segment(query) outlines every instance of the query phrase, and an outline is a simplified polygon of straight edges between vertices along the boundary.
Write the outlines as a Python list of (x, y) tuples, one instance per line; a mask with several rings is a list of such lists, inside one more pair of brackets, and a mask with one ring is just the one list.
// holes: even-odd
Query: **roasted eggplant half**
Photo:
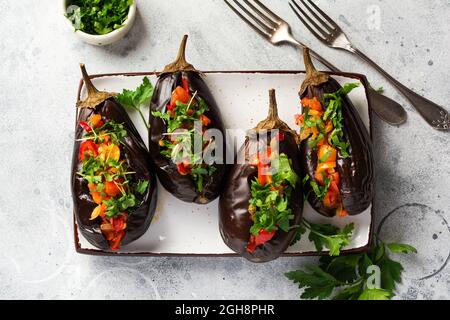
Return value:
[[(218, 107), (200, 72), (185, 60), (185, 52), (187, 35), (185, 35), (180, 46), (179, 52), (175, 62), (169, 64), (159, 76), (153, 94), (150, 109), (149, 150), (159, 179), (164, 188), (176, 197), (186, 202), (192, 202), (200, 204), (208, 203), (219, 196), (226, 171), (224, 163), (226, 149), (224, 141), (224, 128)], [(221, 140), (216, 140), (219, 135)]]
[(359, 84), (349, 83), (341, 87), (338, 82), (327, 74), (319, 72), (313, 66), (308, 50), (305, 48), (304, 55), (306, 70), (306, 76), (299, 93), (301, 99), (302, 113), (296, 117), (296, 121), (300, 128), (300, 145), (303, 168), (305, 174), (304, 187), (309, 202), (316, 211), (325, 216), (331, 217), (336, 215), (341, 217), (360, 214), (370, 206), (373, 197), (374, 171), (372, 145), (369, 133), (355, 108), (346, 95)]
[(244, 144), (240, 149), (233, 165), (226, 180), (225, 187), (219, 202), (219, 222), (220, 232), (225, 244), (238, 254), (253, 262), (265, 262), (275, 259), (281, 255), (291, 243), (295, 234), (295, 226), (299, 225), (302, 217), (303, 205), (301, 166), (297, 141), (298, 136), (278, 117), (275, 96), (275, 90), (270, 89), (270, 109), (268, 118), (258, 124), (254, 129), (249, 131)]
[(98, 91), (93, 85), (83, 65), (81, 65), (84, 80), (88, 93), (88, 98), (78, 103), (78, 113), (76, 125), (71, 177), (72, 193), (76, 221), (82, 234), (92, 245), (103, 250), (118, 250), (121, 245), (125, 245), (137, 239), (146, 232), (152, 220), (155, 211), (157, 192), (156, 178), (150, 169), (150, 159), (144, 143), (124, 108), (114, 98), (114, 94)]

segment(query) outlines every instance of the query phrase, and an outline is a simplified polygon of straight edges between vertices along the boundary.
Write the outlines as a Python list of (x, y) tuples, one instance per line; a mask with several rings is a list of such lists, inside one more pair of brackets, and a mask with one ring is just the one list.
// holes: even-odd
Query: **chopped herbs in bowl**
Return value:
[(136, 13), (136, 5), (134, 0), (64, 0), (64, 5), (65, 15), (71, 26), (75, 31), (85, 42), (96, 45), (103, 45), (110, 44), (122, 38), (127, 33), (134, 21)]

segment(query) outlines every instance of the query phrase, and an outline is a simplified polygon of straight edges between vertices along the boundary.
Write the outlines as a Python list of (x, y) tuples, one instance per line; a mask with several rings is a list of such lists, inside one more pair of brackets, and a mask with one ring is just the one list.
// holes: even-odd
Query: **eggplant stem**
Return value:
[(98, 92), (98, 90), (93, 84), (86, 70), (85, 64), (81, 63), (80, 62), (80, 67), (82, 74), (83, 80), (87, 89), (88, 93), (89, 94), (93, 94), (97, 92)]
[(77, 108), (94, 108), (106, 100), (117, 95), (114, 93), (100, 91), (94, 86), (87, 72), (84, 64), (80, 62), (80, 67), (84, 83), (87, 89), (88, 95), (86, 99), (82, 101), (77, 101)]
[(309, 86), (318, 86), (328, 81), (330, 76), (322, 72), (317, 71), (312, 61), (310, 55), (309, 50), (306, 46), (303, 50), (303, 54), (306, 73), (305, 79), (301, 86), (299, 94), (301, 96), (306, 92)]
[(275, 119), (279, 118), (278, 115), (277, 101), (276, 100), (275, 89), (270, 89), (269, 92), (269, 112), (268, 119)]
[(264, 130), (272, 130), (277, 129), (285, 133), (292, 134), (297, 140), (297, 135), (295, 131), (291, 129), (288, 125), (279, 118), (278, 113), (278, 109), (276, 100), (276, 96), (275, 89), (269, 89), (269, 108), (268, 117), (264, 120), (258, 123), (258, 124), (254, 129), (256, 132)]
[(170, 73), (174, 73), (182, 71), (190, 71), (199, 72), (193, 66), (193, 65), (187, 62), (185, 53), (186, 51), (186, 47), (188, 36), (186, 33), (183, 37), (179, 47), (178, 53), (176, 58), (175, 61), (165, 66), (164, 71), (160, 74)]

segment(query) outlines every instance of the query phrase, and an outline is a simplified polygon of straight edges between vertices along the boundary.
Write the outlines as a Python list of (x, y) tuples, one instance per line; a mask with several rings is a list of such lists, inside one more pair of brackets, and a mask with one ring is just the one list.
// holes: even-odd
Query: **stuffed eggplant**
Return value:
[(247, 136), (244, 144), (239, 151), (235, 163), (232, 167), (226, 180), (225, 187), (219, 202), (220, 226), (220, 232), (225, 244), (238, 254), (253, 262), (266, 262), (277, 258), (285, 251), (292, 241), (295, 234), (295, 228), (301, 221), (303, 206), (303, 200), (301, 180), (301, 167), (296, 133), (278, 118), (275, 96), (275, 90), (271, 89), (270, 94), (270, 109), (268, 118), (257, 125)]
[[(185, 51), (187, 36), (186, 34), (182, 41), (176, 61), (166, 66), (164, 71), (160, 74), (153, 93), (150, 109), (149, 149), (160, 183), (172, 194), (183, 201), (204, 204), (216, 199), (221, 191), (223, 180), (226, 170), (224, 163), (225, 156), (224, 129), (219, 110), (213, 97), (198, 71), (185, 60)], [(216, 141), (217, 136), (220, 136), (220, 141)]]
[(346, 95), (359, 84), (350, 83), (341, 88), (338, 82), (326, 74), (317, 71), (312, 64), (308, 50), (305, 48), (304, 55), (306, 70), (306, 77), (299, 92), (302, 108), (302, 114), (296, 117), (296, 121), (300, 128), (300, 153), (305, 172), (304, 187), (309, 202), (316, 211), (323, 215), (331, 217), (336, 215), (342, 217), (359, 214), (369, 207), (373, 197), (374, 169), (372, 147), (370, 136), (356, 109)]
[(114, 98), (114, 94), (98, 91), (91, 82), (83, 65), (81, 65), (84, 80), (88, 93), (88, 99), (78, 102), (78, 111), (72, 166), (72, 173), (71, 182), (75, 216), (79, 229), (83, 235), (92, 245), (104, 250), (118, 250), (120, 246), (132, 242), (145, 233), (150, 224), (154, 214), (156, 203), (156, 179), (154, 174), (149, 170), (150, 164), (148, 152), (143, 141), (125, 110)]

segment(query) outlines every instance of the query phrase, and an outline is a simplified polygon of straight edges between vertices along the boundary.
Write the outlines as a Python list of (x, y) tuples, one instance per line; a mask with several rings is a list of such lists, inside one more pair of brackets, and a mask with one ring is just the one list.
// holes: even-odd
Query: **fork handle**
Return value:
[(413, 91), (398, 81), (372, 60), (366, 55), (358, 49), (350, 46), (349, 50), (360, 57), (376, 69), (396, 87), (411, 103), (419, 113), (427, 122), (430, 125), (434, 128), (440, 130), (446, 130), (450, 129), (450, 116), (446, 110), (440, 106)]

